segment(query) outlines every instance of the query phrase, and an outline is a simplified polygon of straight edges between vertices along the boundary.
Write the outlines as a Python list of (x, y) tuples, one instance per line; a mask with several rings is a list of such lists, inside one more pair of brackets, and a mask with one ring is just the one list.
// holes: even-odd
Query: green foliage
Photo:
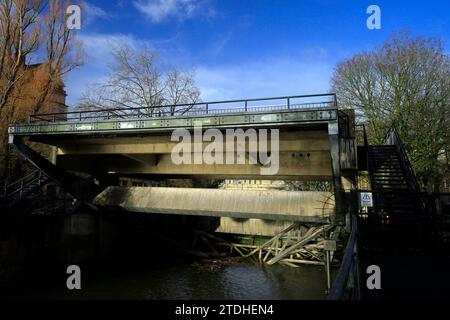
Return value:
[(448, 155), (450, 148), (450, 56), (444, 52), (444, 45), (439, 39), (415, 37), (405, 33), (394, 36), (381, 46), (371, 51), (359, 53), (336, 66), (332, 81), (332, 88), (337, 94), (339, 103), (342, 108), (352, 108), (356, 110), (358, 122), (366, 124), (370, 143), (377, 144), (382, 143), (389, 128), (395, 124), (404, 143), (416, 173), (423, 187), (429, 190), (435, 189), (449, 171)]

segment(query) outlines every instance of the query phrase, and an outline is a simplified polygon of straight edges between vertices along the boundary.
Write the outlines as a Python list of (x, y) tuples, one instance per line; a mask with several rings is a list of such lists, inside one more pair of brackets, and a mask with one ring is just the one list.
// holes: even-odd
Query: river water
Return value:
[(205, 264), (198, 262), (180, 260), (154, 264), (122, 264), (81, 266), (82, 278), (82, 290), (69, 291), (66, 287), (65, 280), (66, 275), (59, 274), (56, 281), (41, 281), (40, 286), (36, 284), (24, 291), (13, 293), (8, 298), (17, 299), (125, 299), (139, 300), (156, 299), (245, 299), (256, 300), (279, 299), (325, 299), (325, 273), (323, 267), (317, 266), (305, 266), (294, 268), (280, 265), (268, 266), (263, 266), (253, 261), (236, 261), (225, 266), (214, 267), (215, 261)]

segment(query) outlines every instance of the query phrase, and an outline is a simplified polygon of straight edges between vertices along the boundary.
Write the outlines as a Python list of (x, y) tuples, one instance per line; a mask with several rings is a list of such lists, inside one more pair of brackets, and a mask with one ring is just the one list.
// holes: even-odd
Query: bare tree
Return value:
[(332, 81), (332, 88), (337, 93), (340, 106), (356, 109), (360, 122), (368, 123), (370, 140), (375, 143), (381, 143), (390, 125), (395, 125), (405, 143), (417, 174), (423, 185), (430, 189), (435, 189), (444, 175), (448, 173), (448, 164), (443, 160), (450, 149), (450, 56), (445, 54), (442, 42), (437, 39), (412, 38), (409, 34), (403, 33), (394, 36), (381, 47), (369, 52), (363, 52), (336, 66)]
[(49, 8), (47, 14), (42, 17), (45, 28), (41, 32), (41, 39), (45, 46), (45, 54), (48, 65), (48, 76), (45, 83), (42, 87), (40, 94), (36, 97), (32, 112), (37, 113), (47, 99), (52, 98), (48, 95), (57, 87), (62, 86), (62, 77), (74, 69), (82, 65), (83, 52), (81, 43), (76, 40), (73, 30), (66, 27), (66, 9), (69, 5), (70, 1), (63, 2), (59, 0), (49, 0), (48, 3)]
[[(174, 115), (176, 111), (183, 113), (188, 111), (193, 108), (193, 104), (200, 101), (200, 90), (196, 86), (192, 74), (178, 70), (179, 69), (174, 69), (167, 74), (165, 90), (164, 95), (164, 99), (165, 105), (169, 106), (167, 111), (170, 115)], [(177, 105), (185, 105), (177, 110)]]
[[(165, 113), (172, 115), (185, 113), (192, 108), (194, 103), (199, 101), (200, 92), (195, 83), (191, 73), (177, 69), (166, 71), (159, 62), (157, 53), (147, 48), (140, 50), (133, 49), (123, 44), (118, 44), (112, 51), (114, 62), (109, 66), (111, 71), (109, 78), (105, 83), (96, 84), (85, 92), (77, 108), (86, 109), (147, 108), (142, 112), (149, 116)], [(186, 104), (182, 107), (175, 107), (179, 104)]]
[[(61, 97), (63, 85), (62, 76), (81, 64), (82, 51), (71, 30), (66, 27), (66, 11), (69, 1), (51, 0), (1, 0), (0, 5), (0, 127), (0, 151), (1, 163), (4, 167), (5, 173), (8, 166), (9, 156), (7, 145), (7, 128), (9, 123), (25, 121), (30, 114), (47, 109), (57, 108), (62, 102), (54, 97)], [(41, 60), (43, 63), (30, 66), (29, 61)]]
[(22, 0), (3, 0), (0, 4), (0, 27), (1, 31), (0, 38), (0, 82), (0, 110), (4, 108), (16, 84), (20, 80), (19, 69), (21, 64), (26, 59), (28, 55), (37, 50), (39, 44), (40, 28), (38, 19), (45, 7), (45, 2), (41, 0), (32, 1)]

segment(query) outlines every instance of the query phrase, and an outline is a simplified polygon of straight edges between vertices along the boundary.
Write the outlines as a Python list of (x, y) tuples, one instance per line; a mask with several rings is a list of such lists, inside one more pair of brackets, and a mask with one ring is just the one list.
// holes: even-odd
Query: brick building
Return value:
[[(15, 84), (5, 106), (0, 110), (0, 176), (7, 175), (13, 171), (17, 171), (16, 165), (12, 164), (8, 157), (8, 134), (7, 132), (8, 124), (15, 123), (22, 123), (27, 122), (31, 114), (38, 113), (66, 112), (66, 94), (63, 80), (59, 77), (52, 77), (49, 63), (27, 64), (22, 59), (17, 75)], [(50, 149), (35, 145), (35, 150), (45, 155), (49, 155)], [(0, 79), (0, 92), (4, 92), (4, 88), (7, 84), (6, 79)]]

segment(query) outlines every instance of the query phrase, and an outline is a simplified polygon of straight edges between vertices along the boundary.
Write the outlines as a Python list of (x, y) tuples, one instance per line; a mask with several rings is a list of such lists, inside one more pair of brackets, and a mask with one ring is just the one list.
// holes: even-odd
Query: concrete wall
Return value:
[(186, 188), (129, 187), (109, 187), (95, 199), (95, 203), (105, 206), (118, 206), (130, 211), (137, 212), (161, 214), (172, 214), (202, 216), (214, 216), (245, 219), (254, 218), (258, 219), (315, 222), (325, 221), (334, 211), (334, 195), (329, 192), (261, 190), (233, 190)]

